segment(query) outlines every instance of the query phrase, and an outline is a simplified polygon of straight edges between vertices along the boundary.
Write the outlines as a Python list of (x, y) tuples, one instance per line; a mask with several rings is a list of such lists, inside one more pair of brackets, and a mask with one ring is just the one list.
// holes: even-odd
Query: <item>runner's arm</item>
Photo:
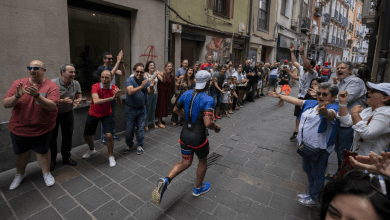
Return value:
[(208, 111), (204, 111), (203, 116), (204, 123), (207, 128), (216, 131), (216, 129), (220, 129), (220, 126), (216, 124), (213, 120), (213, 112), (210, 110), (206, 110)]
[(178, 108), (176, 105), (173, 110), (173, 112), (180, 116), (180, 117), (185, 118), (185, 114), (183, 109), (182, 108)]

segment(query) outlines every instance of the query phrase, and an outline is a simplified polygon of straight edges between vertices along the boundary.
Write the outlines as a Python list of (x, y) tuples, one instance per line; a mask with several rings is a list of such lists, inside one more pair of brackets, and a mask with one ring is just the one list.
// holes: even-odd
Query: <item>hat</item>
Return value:
[(326, 62), (324, 64), (325, 66), (329, 66), (327, 65), (330, 63)]
[(390, 96), (390, 83), (382, 83), (376, 84), (369, 82), (367, 82), (367, 86), (369, 87), (383, 92)]
[(289, 60), (284, 60), (285, 63), (289, 62), (287, 61)]
[(196, 89), (200, 90), (205, 88), (206, 84), (209, 80), (211, 78), (211, 74), (207, 71), (205, 70), (201, 70), (197, 72), (195, 76), (196, 82), (195, 89)]

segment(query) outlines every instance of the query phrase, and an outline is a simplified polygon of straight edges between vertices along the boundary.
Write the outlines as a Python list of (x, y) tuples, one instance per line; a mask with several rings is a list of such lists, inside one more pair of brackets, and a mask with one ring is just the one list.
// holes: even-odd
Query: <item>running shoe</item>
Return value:
[(155, 188), (152, 193), (152, 201), (157, 205), (161, 203), (161, 200), (166, 189), (169, 184), (169, 182), (167, 178), (160, 178), (157, 182), (157, 186)]
[(110, 167), (114, 167), (116, 164), (115, 158), (112, 156), (110, 158), (109, 156), (109, 161)]
[(125, 154), (127, 154), (130, 150), (131, 147), (127, 146), (123, 149), (122, 153)]
[(107, 142), (106, 138), (102, 138), (101, 141), (105, 146), (107, 143)]
[(50, 172), (49, 172), (47, 173), (46, 173), (43, 175), (44, 181), (46, 185), (47, 186), (49, 187), (54, 185), (55, 184), (55, 180), (53, 176), (52, 176)]
[(233, 114), (234, 112), (231, 110), (228, 111), (229, 114)]
[(11, 184), (9, 188), (9, 190), (13, 190), (19, 187), (26, 175), (25, 174), (21, 175), (22, 174), (16, 174), (14, 178), (12, 183)]
[(88, 150), (82, 157), (83, 159), (87, 159), (88, 158), (92, 155), (96, 153), (97, 152), (94, 148), (94, 150)]
[(230, 118), (230, 115), (228, 114), (225, 115), (229, 118)]
[(292, 141), (296, 140), (296, 139), (298, 132), (294, 132), (292, 136), (290, 137), (290, 141)]
[(218, 115), (215, 115), (215, 118), (220, 119), (222, 118)]
[(317, 204), (311, 197), (306, 197), (308, 198), (299, 199), (297, 200), (298, 204), (309, 207), (314, 206), (318, 205)]
[(239, 107), (237, 106), (236, 105), (235, 110), (239, 110)]
[(308, 194), (298, 194), (297, 197), (297, 199), (306, 199), (310, 197), (310, 195)]
[(117, 135), (113, 135), (113, 139), (119, 141), (121, 140)]
[(137, 151), (137, 155), (141, 155), (144, 151), (144, 149), (140, 146), (138, 146)]
[(193, 192), (193, 196), (199, 196), (203, 194), (208, 192), (210, 189), (210, 184), (209, 182), (206, 182), (202, 183), (202, 184), (200, 189), (199, 189), (195, 187), (194, 186)]

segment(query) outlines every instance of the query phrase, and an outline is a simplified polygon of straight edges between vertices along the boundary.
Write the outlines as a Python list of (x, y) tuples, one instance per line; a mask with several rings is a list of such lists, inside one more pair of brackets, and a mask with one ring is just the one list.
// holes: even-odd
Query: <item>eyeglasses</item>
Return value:
[(137, 73), (144, 73), (144, 71), (134, 71)]
[(105, 59), (112, 60), (113, 60), (113, 58), (107, 58)]
[(42, 67), (32, 67), (28, 66), (27, 68), (29, 71), (33, 70), (34, 71), (38, 71), (40, 69), (45, 69)]
[(318, 97), (322, 95), (324, 97), (326, 97), (330, 94), (326, 93), (316, 92), (318, 93), (316, 93)]
[(386, 197), (390, 199), (388, 192), (390, 189), (390, 180), (388, 177), (377, 174), (370, 173), (366, 170), (362, 170), (356, 169), (350, 171), (345, 174), (344, 178), (348, 177), (361, 178), (368, 176), (370, 179), (370, 183), (371, 187)]

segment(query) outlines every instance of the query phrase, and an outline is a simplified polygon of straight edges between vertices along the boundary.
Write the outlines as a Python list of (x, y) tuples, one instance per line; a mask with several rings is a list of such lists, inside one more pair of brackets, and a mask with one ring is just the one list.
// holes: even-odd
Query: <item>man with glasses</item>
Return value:
[(99, 121), (100, 121), (104, 128), (103, 132), (107, 141), (107, 145), (109, 160), (110, 167), (114, 167), (116, 164), (115, 158), (113, 156), (113, 151), (114, 141), (113, 139), (114, 121), (112, 113), (112, 101), (116, 99), (118, 103), (118, 105), (122, 106), (122, 101), (120, 97), (121, 91), (119, 88), (111, 84), (113, 77), (112, 73), (108, 70), (104, 70), (101, 74), (101, 83), (97, 83), (93, 85), (91, 90), (92, 98), (90, 108), (85, 126), (84, 133), (84, 138), (90, 149), (81, 157), (85, 159), (89, 158), (91, 155), (96, 153), (94, 146), (93, 137), (95, 134)]
[(154, 95), (154, 87), (155, 81), (153, 80), (150, 82), (144, 75), (144, 65), (141, 63), (136, 63), (133, 68), (134, 76), (129, 77), (126, 81), (126, 89), (125, 114), (127, 131), (126, 136), (126, 143), (127, 145), (123, 151), (124, 154), (130, 151), (134, 144), (133, 140), (134, 136), (134, 129), (137, 125), (137, 154), (139, 155), (143, 153), (144, 151), (143, 147), (144, 143), (146, 116), (145, 118), (146, 106), (148, 102), (148, 97), (147, 93)]
[[(105, 70), (109, 70), (113, 76), (113, 78), (111, 82), (111, 84), (116, 85), (115, 75), (117, 75), (121, 76), (126, 75), (123, 59), (123, 51), (121, 50), (118, 55), (116, 65), (112, 66), (113, 61), (113, 57), (111, 53), (107, 52), (103, 53), (103, 59), (104, 65), (98, 67), (97, 71), (94, 73), (96, 78), (100, 80), (101, 73)], [(114, 140), (120, 141), (120, 138), (116, 136), (115, 131), (116, 133), (115, 124), (115, 123), (116, 101), (114, 100), (111, 107), (113, 112), (114, 127), (113, 136)], [(106, 144), (105, 134), (101, 133), (101, 140), (103, 144)], [(101, 131), (105, 130), (102, 126)]]
[(12, 115), (9, 121), (9, 128), (15, 156), (16, 172), (15, 178), (8, 189), (13, 190), (19, 187), (26, 175), (25, 171), (31, 155), (31, 149), (36, 153), (37, 161), (42, 170), (43, 178), (46, 186), (51, 186), (55, 184), (55, 180), (50, 171), (50, 148), (49, 144), (56, 122), (58, 111), (57, 107), (60, 97), (58, 86), (50, 80), (44, 77), (46, 71), (44, 63), (38, 60), (34, 60), (27, 67), (30, 77), (19, 79), (14, 82), (2, 101), (5, 108), (12, 108)]

